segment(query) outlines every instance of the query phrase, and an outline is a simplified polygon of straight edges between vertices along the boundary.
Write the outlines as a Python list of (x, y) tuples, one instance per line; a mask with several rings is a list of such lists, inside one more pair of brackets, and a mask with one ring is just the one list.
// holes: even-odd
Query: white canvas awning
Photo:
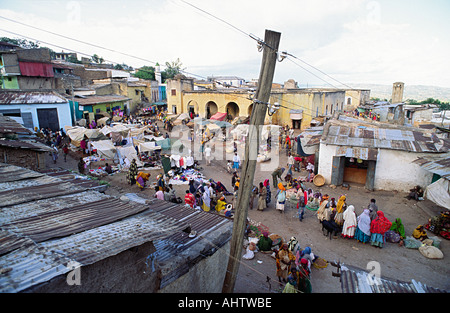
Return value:
[(116, 148), (112, 142), (111, 140), (103, 140), (99, 141), (95, 141), (91, 143), (93, 147), (97, 150), (97, 154), (101, 157), (103, 157), (107, 159), (113, 159), (116, 153)]
[(440, 179), (426, 187), (425, 193), (425, 197), (429, 200), (437, 204), (438, 205), (450, 210), (450, 181), (444, 178), (440, 178)]

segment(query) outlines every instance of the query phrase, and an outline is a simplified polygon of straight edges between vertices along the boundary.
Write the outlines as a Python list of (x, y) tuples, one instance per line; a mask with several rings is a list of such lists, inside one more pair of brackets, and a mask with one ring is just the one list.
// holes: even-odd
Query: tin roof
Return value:
[(18, 140), (0, 140), (0, 146), (19, 149), (30, 150), (41, 152), (49, 152), (53, 151), (50, 147), (41, 143)]
[(19, 104), (46, 104), (67, 103), (68, 100), (54, 91), (24, 91), (0, 90), (0, 105)]
[(226, 223), (232, 224), (228, 219), (214, 214), (188, 209), (182, 205), (156, 199), (144, 199), (136, 197), (127, 202), (95, 191), (81, 182), (86, 179), (74, 179), (72, 174), (66, 171), (50, 170), (45, 173), (38, 173), (18, 167), (0, 163), (0, 174), (11, 182), (0, 183), (0, 292), (20, 292), (58, 276), (66, 274), (73, 269), (70, 264), (82, 266), (89, 265), (150, 241), (157, 242), (169, 240), (176, 250), (166, 250), (167, 246), (159, 246), (161, 255), (181, 252), (199, 241), (201, 237), (191, 238), (182, 230), (195, 229), (199, 235), (207, 234)]
[(347, 266), (341, 265), (341, 273), (340, 277), (341, 283), (341, 288), (343, 293), (447, 293), (447, 291), (434, 288), (413, 280), (410, 283), (397, 280), (393, 280), (372, 275), (361, 269), (351, 266)]
[(15, 120), (7, 116), (0, 115), (0, 133), (22, 133), (33, 134), (30, 130), (26, 128)]
[(428, 156), (419, 158), (412, 162), (420, 165), (424, 169), (436, 174), (440, 175), (450, 181), (450, 153), (442, 153), (444, 154), (432, 155)]
[(100, 96), (94, 95), (96, 96), (88, 96), (78, 97), (75, 101), (79, 103), (79, 105), (92, 105), (104, 103), (121, 102), (126, 101), (131, 99), (129, 98), (124, 96), (114, 95), (110, 95)]
[(367, 121), (350, 117), (341, 114), (338, 119), (333, 119), (327, 122), (325, 126), (321, 142), (325, 144), (356, 147), (389, 149), (413, 152), (430, 152), (435, 153), (448, 151), (448, 145), (444, 139), (438, 138), (434, 132), (424, 129), (394, 125), (393, 124), (373, 121)]

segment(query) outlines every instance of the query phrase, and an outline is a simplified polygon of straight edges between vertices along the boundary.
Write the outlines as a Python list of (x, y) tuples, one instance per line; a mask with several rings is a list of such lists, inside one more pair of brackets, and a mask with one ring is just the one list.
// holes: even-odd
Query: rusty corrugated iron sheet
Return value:
[(375, 277), (374, 275), (370, 275), (366, 271), (353, 267), (341, 265), (341, 271), (340, 275), (342, 293), (447, 293), (447, 291), (434, 288), (413, 280), (409, 283), (396, 280), (396, 281), (381, 277)]
[(396, 126), (388, 123), (347, 120), (338, 120), (334, 119), (327, 122), (321, 142), (325, 144), (353, 147), (376, 148), (390, 149), (414, 152), (430, 152), (435, 153), (448, 151), (448, 147), (443, 139), (437, 137), (434, 133), (424, 129)]
[[(50, 148), (50, 147), (40, 143), (36, 142), (31, 142), (19, 140), (0, 140), (0, 146), (8, 148), (19, 149), (30, 150), (40, 152), (50, 152), (54, 150)], [(0, 131), (1, 133), (1, 128)]]
[(0, 278), (0, 292), (19, 292), (38, 284), (46, 282), (57, 276), (66, 274), (73, 269), (70, 264), (78, 264), (78, 266), (84, 266), (95, 263), (126, 250), (143, 244), (152, 241), (165, 238), (175, 232), (184, 230), (187, 225), (176, 220), (168, 218), (150, 210), (147, 210), (139, 214), (105, 225), (66, 237), (39, 243), (38, 244), (15, 250), (10, 253), (0, 257), (0, 267), (4, 271)]
[(443, 154), (433, 155), (420, 157), (412, 162), (419, 165), (424, 169), (431, 172), (439, 175), (449, 180), (450, 180), (450, 153), (444, 153)]
[[(139, 246), (147, 242), (159, 242), (168, 239), (177, 249), (167, 251), (162, 248), (162, 253), (176, 253), (193, 245), (201, 238), (222, 225), (228, 223), (231, 235), (232, 223), (227, 219), (217, 215), (191, 209), (181, 205), (155, 199), (140, 199), (140, 201), (125, 201), (90, 190), (84, 191), (68, 181), (70, 175), (56, 171), (52, 171), (55, 182), (22, 188), (14, 194), (10, 190), (0, 193), (0, 202), (8, 200), (6, 193), (13, 194), (13, 200), (0, 208), (0, 286), (0, 292), (20, 292), (38, 284), (46, 282), (55, 277), (66, 274), (73, 269), (69, 264), (77, 264), (83, 266), (95, 263), (133, 247)], [(191, 238), (184, 232), (192, 229), (198, 232), (197, 237)], [(67, 185), (71, 185), (72, 195), (66, 192)], [(57, 187), (67, 184), (63, 189)], [(0, 164), (0, 168), (7, 166)], [(38, 176), (37, 181), (43, 179)], [(23, 181), (16, 181), (17, 185)]]
[(11, 133), (9, 134), (15, 133), (19, 133), (19, 134), (23, 133), (32, 134), (32, 132), (28, 129), (24, 127), (24, 126), (13, 119), (7, 116), (0, 115), (0, 133)]

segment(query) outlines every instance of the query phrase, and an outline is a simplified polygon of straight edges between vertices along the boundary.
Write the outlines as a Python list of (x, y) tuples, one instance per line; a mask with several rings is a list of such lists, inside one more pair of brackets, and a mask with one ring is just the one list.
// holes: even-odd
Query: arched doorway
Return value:
[(231, 102), (227, 104), (226, 108), (226, 112), (227, 114), (229, 119), (232, 120), (236, 117), (239, 116), (239, 112), (240, 112), (239, 106), (235, 103), (233, 102)]
[(186, 112), (190, 115), (191, 111), (195, 117), (198, 113), (199, 115), (199, 107), (197, 102), (193, 100), (192, 100), (188, 102), (187, 106), (187, 110)]
[(247, 116), (250, 116), (252, 112), (253, 108), (253, 103), (249, 105), (247, 114), (249, 115)]
[(218, 112), (218, 107), (216, 103), (212, 101), (209, 101), (206, 105), (206, 118), (208, 119), (213, 115)]

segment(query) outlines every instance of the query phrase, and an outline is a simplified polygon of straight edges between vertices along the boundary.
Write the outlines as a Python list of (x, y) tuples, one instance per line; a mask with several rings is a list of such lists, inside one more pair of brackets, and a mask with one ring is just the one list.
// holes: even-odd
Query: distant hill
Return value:
[[(414, 85), (409, 85), (405, 84), (403, 100), (412, 99), (420, 101), (430, 98), (438, 99), (442, 102), (450, 102), (450, 88), (440, 87), (436, 86)], [(390, 100), (392, 96), (392, 85), (370, 84), (366, 84), (357, 83), (353, 84), (347, 84), (350, 86), (357, 89), (369, 89), (371, 90), (370, 94), (371, 98), (377, 98)]]

